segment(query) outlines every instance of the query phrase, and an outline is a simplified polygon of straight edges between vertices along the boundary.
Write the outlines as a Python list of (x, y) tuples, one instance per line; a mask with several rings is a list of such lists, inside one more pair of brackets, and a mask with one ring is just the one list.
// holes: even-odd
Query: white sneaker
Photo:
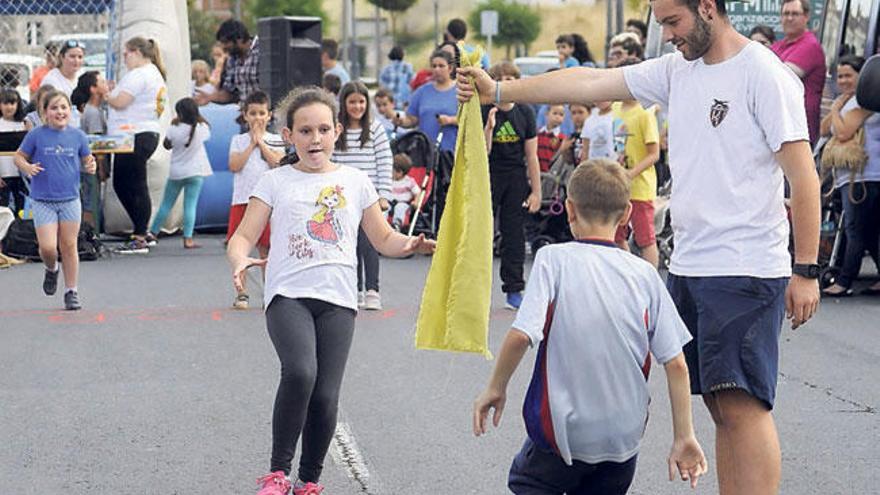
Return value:
[(366, 310), (382, 310), (381, 298), (379, 292), (374, 290), (367, 290), (364, 296), (364, 304), (363, 308)]
[(357, 295), (357, 304), (358, 308), (363, 308), (365, 304), (365, 294), (363, 291), (359, 291)]

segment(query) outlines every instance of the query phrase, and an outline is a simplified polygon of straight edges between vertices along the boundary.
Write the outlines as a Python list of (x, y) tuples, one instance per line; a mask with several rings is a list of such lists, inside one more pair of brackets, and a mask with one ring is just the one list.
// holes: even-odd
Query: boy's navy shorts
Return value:
[(681, 317), (694, 338), (683, 348), (689, 370), (692, 393), (701, 395), (732, 389), (741, 389), (765, 403), (768, 409), (773, 409), (777, 381), (779, 348), (778, 343), (785, 311), (785, 293), (789, 278), (723, 277), (688, 277), (668, 274), (667, 286)]
[(570, 467), (557, 454), (541, 450), (528, 437), (523, 447), (514, 459), (509, 473), (508, 486), (513, 493), (519, 495), (621, 495), (626, 494), (634, 477), (637, 455), (624, 462), (606, 462), (590, 464), (575, 460)]

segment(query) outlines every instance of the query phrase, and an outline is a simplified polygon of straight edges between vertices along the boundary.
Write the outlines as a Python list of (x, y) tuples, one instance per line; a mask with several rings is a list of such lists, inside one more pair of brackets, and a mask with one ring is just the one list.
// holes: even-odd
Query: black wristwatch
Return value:
[(821, 269), (820, 265), (816, 264), (798, 264), (794, 264), (792, 269), (792, 273), (799, 276), (810, 279), (818, 279), (821, 274)]

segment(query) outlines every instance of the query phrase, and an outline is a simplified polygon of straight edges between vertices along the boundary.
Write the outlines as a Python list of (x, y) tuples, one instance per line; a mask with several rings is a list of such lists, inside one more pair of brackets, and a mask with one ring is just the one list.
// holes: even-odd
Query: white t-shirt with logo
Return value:
[(253, 191), (252, 196), (264, 202), (272, 208), (270, 220), (271, 236), (264, 294), (264, 301), (267, 308), (276, 295), (292, 298), (313, 298), (357, 310), (357, 297), (356, 250), (358, 230), (364, 210), (379, 200), (372, 182), (363, 171), (342, 165), (335, 171), (320, 174), (302, 172), (291, 166), (282, 166), (263, 174)]
[(112, 98), (121, 93), (126, 93), (134, 98), (131, 103), (122, 109), (114, 109), (111, 105), (108, 111), (108, 131), (112, 133), (124, 131), (126, 126), (130, 126), (132, 132), (162, 132), (159, 121), (167, 105), (167, 87), (165, 81), (156, 66), (151, 63), (129, 70), (111, 93)]
[[(265, 172), (270, 170), (270, 166), (263, 158), (260, 149), (255, 147), (243, 168), (237, 172), (233, 173), (233, 188), (232, 205), (247, 204), (255, 186)], [(251, 133), (243, 133), (233, 137), (230, 143), (230, 153), (241, 153), (247, 149), (251, 141)], [(266, 133), (263, 137), (263, 141), (268, 144), (273, 143), (282, 143), (281, 135)], [(278, 147), (278, 151), (283, 151), (283, 147)]]
[(749, 276), (765, 278), (790, 276), (789, 229), (783, 201), (783, 172), (775, 156), (784, 142), (809, 141), (801, 80), (772, 53), (756, 42), (750, 42), (738, 54), (720, 63), (708, 65), (700, 59), (689, 62), (678, 52), (624, 68), (624, 75), (629, 91), (646, 106), (657, 103), (668, 110), (670, 168), (673, 180), (671, 212), (676, 242), (669, 272), (685, 276)]
[(213, 174), (204, 144), (210, 137), (211, 133), (208, 125), (204, 123), (198, 123), (190, 141), (191, 124), (181, 123), (170, 126), (165, 137), (172, 144), (169, 172), (169, 179), (178, 180), (198, 176), (209, 176)]
[(648, 378), (650, 367), (649, 352), (662, 365), (682, 352), (682, 348), (691, 338), (655, 268), (637, 257), (616, 247), (611, 242), (584, 240), (546, 246), (537, 252), (522, 302), (512, 327), (527, 334), (533, 346), (539, 345), (534, 372), (524, 403), (523, 414), (529, 438), (543, 450), (556, 451), (568, 465), (575, 460), (590, 463), (626, 461), (636, 454), (646, 425), (649, 401)]

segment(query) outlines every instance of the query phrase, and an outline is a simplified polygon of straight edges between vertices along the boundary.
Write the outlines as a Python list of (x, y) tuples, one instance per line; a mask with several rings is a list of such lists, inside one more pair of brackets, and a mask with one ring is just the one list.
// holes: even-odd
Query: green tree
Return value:
[(391, 31), (392, 37), (397, 43), (397, 37), (396, 26), (397, 16), (407, 10), (415, 4), (416, 0), (366, 0), (371, 4), (380, 8), (388, 12), (391, 18)]
[(322, 18), (322, 25), (327, 23), (328, 18), (322, 7), (322, 0), (253, 0), (248, 3), (247, 12), (253, 19), (257, 19), (261, 17), (282, 16), (313, 16)]
[(481, 27), (481, 12), (485, 10), (494, 10), (498, 12), (498, 34), (493, 37), (493, 42), (506, 47), (508, 60), (511, 54), (511, 48), (521, 43), (527, 47), (536, 40), (541, 30), (541, 19), (538, 13), (526, 5), (516, 3), (512, 3), (508, 0), (484, 0), (470, 13), (469, 23), (478, 39), (485, 39), (480, 33)]
[(215, 40), (216, 32), (219, 25), (219, 20), (214, 16), (198, 9), (194, 8), (194, 0), (187, 0), (189, 24), (190, 43), (191, 59), (202, 59), (210, 62), (210, 52)]

